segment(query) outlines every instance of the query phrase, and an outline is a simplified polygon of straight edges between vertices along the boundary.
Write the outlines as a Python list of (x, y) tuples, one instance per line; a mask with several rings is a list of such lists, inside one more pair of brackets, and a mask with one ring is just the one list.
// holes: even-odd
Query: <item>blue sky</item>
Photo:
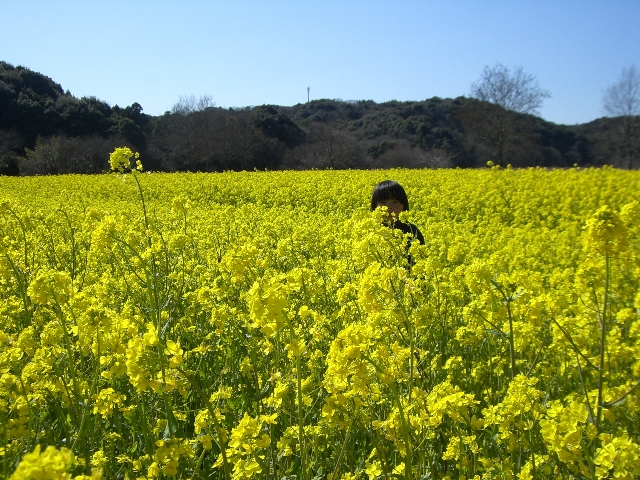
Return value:
[(267, 104), (290, 105), (306, 102), (308, 86), (311, 99), (336, 98), (347, 100), (402, 101), (469, 95), (472, 82), (478, 79), (485, 65), (522, 66), (525, 72), (536, 76), (541, 86), (552, 94), (539, 113), (544, 119), (563, 124), (584, 123), (603, 116), (602, 95), (606, 87), (615, 82), (624, 66), (640, 66), (640, 0), (483, 0), (291, 1), (279, 0), (178, 1), (0, 0), (0, 60), (27, 67), (50, 77), (76, 96), (94, 96), (113, 105), (141, 104), (146, 114), (159, 115), (170, 109), (182, 95), (210, 95), (218, 107), (234, 107)]

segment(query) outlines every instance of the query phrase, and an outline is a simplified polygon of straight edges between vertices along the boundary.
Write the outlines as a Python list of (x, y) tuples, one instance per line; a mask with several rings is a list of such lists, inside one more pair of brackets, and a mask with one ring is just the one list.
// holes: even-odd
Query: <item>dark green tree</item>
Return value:
[(296, 123), (291, 120), (285, 113), (279, 111), (275, 106), (265, 105), (255, 108), (252, 112), (252, 120), (254, 127), (264, 134), (267, 137), (274, 138), (283, 143), (289, 148), (294, 147), (303, 141), (305, 134)]

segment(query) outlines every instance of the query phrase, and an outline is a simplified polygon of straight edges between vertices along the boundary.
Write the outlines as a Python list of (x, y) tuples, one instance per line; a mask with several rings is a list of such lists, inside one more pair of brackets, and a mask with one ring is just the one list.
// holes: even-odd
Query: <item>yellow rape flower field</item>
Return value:
[[(640, 172), (600, 169), (323, 171), (202, 174), (146, 174), (138, 167), (100, 176), (0, 178), (0, 467), (3, 478), (37, 479), (186, 478), (335, 480), (339, 479), (604, 478), (632, 479), (640, 476)], [(382, 213), (367, 210), (373, 185), (388, 177), (403, 184), (412, 206), (405, 218), (419, 227), (427, 240), (405, 252), (406, 238), (381, 224)]]

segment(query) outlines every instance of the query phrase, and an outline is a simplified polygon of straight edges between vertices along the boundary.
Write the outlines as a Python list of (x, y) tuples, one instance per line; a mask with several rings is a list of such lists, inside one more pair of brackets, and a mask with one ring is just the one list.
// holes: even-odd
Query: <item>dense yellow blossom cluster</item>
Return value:
[[(112, 175), (0, 178), (0, 468), (3, 478), (63, 479), (117, 478), (336, 479), (423, 478), (639, 478), (640, 469), (640, 172), (599, 169), (325, 171), (200, 174), (146, 174), (133, 152), (119, 148), (111, 155)], [(408, 192), (411, 211), (401, 214), (421, 229), (427, 241), (406, 251), (406, 238), (383, 225), (381, 213), (367, 211), (372, 187), (388, 177), (400, 182)]]

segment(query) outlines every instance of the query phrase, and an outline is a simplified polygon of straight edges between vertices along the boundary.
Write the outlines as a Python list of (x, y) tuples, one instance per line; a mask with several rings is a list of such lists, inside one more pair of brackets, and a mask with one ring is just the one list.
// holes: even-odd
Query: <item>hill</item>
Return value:
[(144, 114), (142, 106), (136, 103), (126, 107), (112, 106), (94, 97), (76, 98), (49, 77), (22, 67), (0, 62), (0, 174), (94, 173), (106, 170), (108, 154), (115, 146), (127, 145), (141, 153), (147, 169), (171, 171), (208, 171), (268, 169), (378, 168), (401, 167), (418, 168), (483, 167), (489, 159), (501, 165), (559, 167), (611, 164), (625, 166), (620, 150), (620, 118), (602, 118), (586, 124), (570, 126), (554, 124), (537, 116), (509, 113), (507, 123), (499, 126), (492, 120), (505, 112), (495, 105), (464, 97), (452, 99), (433, 98), (422, 101), (377, 103), (370, 100), (350, 101), (323, 99), (288, 107), (269, 105), (236, 109), (208, 107), (175, 110), (156, 117)]

